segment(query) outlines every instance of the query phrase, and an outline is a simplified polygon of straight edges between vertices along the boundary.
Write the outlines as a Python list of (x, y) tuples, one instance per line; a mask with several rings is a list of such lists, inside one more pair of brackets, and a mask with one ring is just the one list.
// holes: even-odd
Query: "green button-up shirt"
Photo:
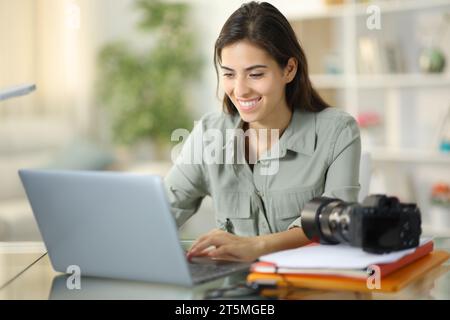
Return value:
[[(328, 108), (318, 113), (297, 110), (293, 113), (289, 125), (281, 136), (277, 145), (279, 153), (267, 153), (258, 159), (252, 171), (246, 162), (244, 152), (222, 155), (231, 149), (226, 147), (236, 139), (227, 135), (227, 129), (242, 128), (243, 123), (239, 115), (229, 115), (222, 112), (207, 113), (196, 125), (184, 144), (177, 160), (165, 178), (165, 185), (172, 211), (179, 227), (198, 210), (203, 198), (208, 195), (212, 197), (216, 212), (216, 224), (218, 228), (244, 236), (253, 236), (283, 231), (293, 227), (301, 227), (301, 213), (305, 204), (314, 197), (321, 196), (335, 197), (348, 201), (357, 201), (359, 190), (359, 169), (361, 146), (359, 130), (355, 120), (345, 112), (335, 108)], [(267, 174), (267, 168), (276, 168), (276, 172)], [(208, 129), (216, 129), (213, 134), (208, 134)], [(201, 154), (210, 156), (202, 158)], [(217, 133), (223, 134), (221, 138)]]

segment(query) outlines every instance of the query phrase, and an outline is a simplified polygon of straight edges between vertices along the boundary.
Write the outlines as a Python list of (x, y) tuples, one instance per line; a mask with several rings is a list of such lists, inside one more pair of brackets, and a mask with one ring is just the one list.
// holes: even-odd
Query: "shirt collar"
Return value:
[[(303, 154), (310, 156), (314, 153), (316, 141), (316, 121), (315, 114), (312, 112), (295, 109), (292, 116), (289, 124), (280, 139), (280, 157), (284, 157), (287, 150)], [(233, 129), (243, 129), (244, 122), (237, 114), (235, 117), (235, 125)], [(233, 142), (233, 137), (232, 137), (226, 141), (225, 146)]]
[(301, 110), (294, 110), (291, 120), (287, 128), (283, 134), (280, 140), (280, 146), (292, 151), (310, 156), (314, 153), (316, 141), (316, 122), (315, 113)]
[[(242, 131), (244, 126), (244, 122), (240, 117), (238, 113), (234, 115), (231, 115), (233, 120), (232, 121), (233, 125), (232, 129), (235, 130), (242, 129)], [(224, 139), (225, 143), (223, 147), (224, 148), (225, 148), (230, 144), (234, 142), (235, 136), (233, 135), (229, 136), (231, 137), (226, 137), (229, 139)]]

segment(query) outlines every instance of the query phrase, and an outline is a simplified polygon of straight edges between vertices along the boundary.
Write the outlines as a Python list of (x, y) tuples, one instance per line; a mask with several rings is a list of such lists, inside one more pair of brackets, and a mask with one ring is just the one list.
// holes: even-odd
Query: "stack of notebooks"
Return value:
[(414, 280), (419, 278), (431, 269), (447, 260), (450, 256), (449, 252), (435, 250), (432, 239), (422, 239), (419, 247), (385, 254), (370, 254), (360, 249), (343, 244), (331, 245), (312, 244), (304, 247), (282, 251), (260, 257), (259, 261), (253, 264), (247, 279), (247, 283), (270, 287), (292, 287), (328, 290), (371, 291), (375, 289), (380, 292), (396, 292)]

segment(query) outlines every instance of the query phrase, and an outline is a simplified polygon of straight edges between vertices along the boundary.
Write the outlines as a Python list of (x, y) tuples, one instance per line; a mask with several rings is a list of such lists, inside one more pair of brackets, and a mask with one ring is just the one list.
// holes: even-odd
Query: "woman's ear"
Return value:
[(286, 84), (291, 82), (294, 79), (297, 72), (298, 65), (297, 61), (294, 57), (290, 57), (288, 61), (284, 70), (284, 77), (285, 75)]

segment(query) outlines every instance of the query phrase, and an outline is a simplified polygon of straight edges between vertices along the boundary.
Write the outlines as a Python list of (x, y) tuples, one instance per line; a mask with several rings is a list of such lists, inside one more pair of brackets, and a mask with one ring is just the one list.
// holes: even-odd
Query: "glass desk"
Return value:
[[(43, 246), (27, 248), (23, 245), (18, 247), (11, 244), (9, 249), (0, 250), (1, 281), (3, 286), (0, 290), (0, 299), (155, 299), (159, 300), (168, 299), (203, 299), (207, 290), (222, 288), (244, 282), (246, 277), (245, 273), (237, 274), (213, 281), (191, 288), (187, 288), (178, 286), (95, 278), (81, 278), (81, 289), (68, 289), (67, 282), (67, 276), (56, 272), (52, 268), (48, 256), (44, 252)], [(435, 268), (424, 276), (397, 293), (380, 293), (375, 291), (370, 293), (300, 289), (296, 290), (295, 297), (299, 299), (450, 299), (450, 259), (445, 263)], [(434, 238), (435, 249), (442, 249), (450, 251), (450, 237)], [(261, 297), (255, 294), (232, 298), (249, 299), (261, 299)]]
[(6, 286), (35, 262), (45, 254), (45, 248), (42, 242), (0, 242), (0, 289)]

